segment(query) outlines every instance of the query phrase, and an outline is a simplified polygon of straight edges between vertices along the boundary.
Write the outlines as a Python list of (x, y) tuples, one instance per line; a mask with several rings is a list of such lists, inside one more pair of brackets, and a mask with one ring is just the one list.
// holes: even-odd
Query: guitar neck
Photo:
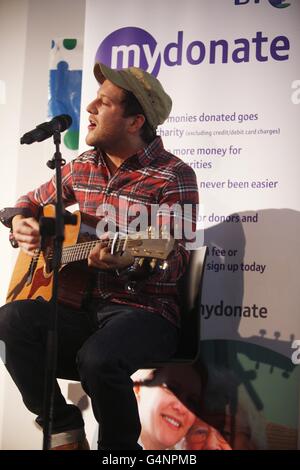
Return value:
[[(81, 261), (87, 259), (91, 250), (102, 240), (92, 240), (94, 241), (83, 242), (63, 248), (61, 264), (65, 265), (72, 262)], [(118, 240), (117, 245), (115, 251), (116, 252), (122, 251), (124, 246), (127, 239), (126, 238)], [(113, 240), (109, 240), (107, 243), (107, 247), (110, 249), (113, 243)]]

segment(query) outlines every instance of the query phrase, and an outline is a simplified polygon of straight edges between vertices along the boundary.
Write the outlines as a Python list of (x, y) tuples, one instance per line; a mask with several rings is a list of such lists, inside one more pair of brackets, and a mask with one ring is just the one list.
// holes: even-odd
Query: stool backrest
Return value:
[(197, 250), (191, 251), (189, 263), (186, 271), (180, 280), (179, 285), (181, 300), (181, 336), (178, 350), (174, 358), (174, 362), (194, 362), (198, 356), (200, 348), (200, 311), (203, 281), (207, 251), (207, 247), (204, 246)]
[(204, 246), (197, 250), (191, 251), (188, 267), (186, 271), (178, 283), (180, 295), (181, 324), (180, 339), (178, 349), (175, 355), (166, 362), (157, 362), (145, 365), (145, 368), (153, 368), (162, 367), (170, 364), (179, 363), (192, 363), (196, 361), (200, 353), (200, 312), (202, 288), (207, 252), (207, 247)]
[(207, 251), (207, 247), (203, 245), (200, 249), (191, 251), (190, 256), (189, 263), (186, 271), (179, 282), (181, 291), (182, 299), (183, 316), (185, 316), (185, 312), (192, 310), (200, 302), (201, 298), (203, 278), (205, 266)]

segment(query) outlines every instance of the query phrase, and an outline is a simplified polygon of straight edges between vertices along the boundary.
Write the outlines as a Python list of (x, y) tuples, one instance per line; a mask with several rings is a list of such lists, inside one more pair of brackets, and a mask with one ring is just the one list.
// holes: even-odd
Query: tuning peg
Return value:
[(168, 267), (168, 262), (166, 261), (165, 260), (162, 264), (161, 262), (159, 266), (160, 270), (161, 270), (165, 271)]
[(157, 263), (157, 259), (153, 258), (152, 258), (149, 264), (152, 271), (153, 270), (156, 268)]
[(145, 259), (146, 258), (139, 258), (138, 262), (138, 266), (141, 267), (143, 266)]

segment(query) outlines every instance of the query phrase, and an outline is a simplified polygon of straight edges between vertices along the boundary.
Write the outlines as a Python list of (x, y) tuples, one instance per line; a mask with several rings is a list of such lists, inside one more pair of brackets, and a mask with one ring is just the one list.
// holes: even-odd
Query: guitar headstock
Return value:
[(147, 231), (134, 233), (123, 237), (119, 235), (117, 240), (113, 241), (112, 253), (123, 251), (128, 253), (135, 257), (159, 259), (165, 261), (173, 249), (176, 241), (173, 238), (162, 233), (159, 234), (150, 227)]

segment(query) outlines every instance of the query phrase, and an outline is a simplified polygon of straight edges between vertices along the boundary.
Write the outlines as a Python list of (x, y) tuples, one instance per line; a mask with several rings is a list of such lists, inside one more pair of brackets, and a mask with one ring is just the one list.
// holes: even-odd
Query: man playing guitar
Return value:
[[(86, 293), (78, 309), (63, 300), (59, 303), (57, 377), (80, 380), (84, 389), (91, 399), (94, 414), (100, 426), (99, 448), (104, 450), (123, 449), (131, 450), (139, 449), (140, 424), (137, 405), (130, 376), (148, 362), (168, 359), (176, 352), (180, 323), (179, 297), (177, 282), (187, 266), (189, 255), (183, 235), (168, 257), (168, 267), (163, 270), (151, 270), (142, 281), (134, 280), (134, 288), (129, 288), (126, 282), (126, 273), (136, 261), (135, 251), (112, 253), (106, 237), (94, 244), (87, 255), (87, 266), (69, 288), (70, 298), (88, 278)], [(136, 213), (145, 209), (149, 215), (154, 204), (165, 207), (193, 205), (191, 225), (195, 228), (196, 210), (198, 194), (195, 174), (189, 166), (165, 150), (160, 137), (156, 136), (156, 128), (166, 120), (171, 110), (172, 102), (157, 79), (140, 69), (133, 67), (117, 71), (97, 63), (93, 72), (100, 85), (96, 98), (88, 105), (89, 123), (86, 144), (92, 147), (62, 168), (62, 188), (65, 207), (78, 202), (81, 213), (112, 224), (123, 234)], [(21, 393), (26, 407), (37, 416), (36, 421), (43, 428), (42, 412), (45, 368), (46, 334), (50, 311), (46, 296), (36, 295), (22, 300), (16, 294), (18, 282), (10, 290), (7, 304), (0, 309), (0, 339), (6, 343), (6, 366)], [(12, 242), (33, 260), (30, 266), (35, 266), (40, 248), (39, 218), (43, 208), (55, 200), (55, 178), (17, 200), (16, 206), (1, 212), (1, 221), (11, 229)], [(88, 449), (81, 412), (76, 406), (67, 404), (56, 382), (51, 447), (58, 449)], [(32, 284), (33, 269), (28, 278), (23, 276), (23, 286)], [(170, 224), (172, 233), (176, 219), (175, 215)], [(107, 207), (116, 209), (114, 214), (107, 213)], [(163, 210), (160, 219), (163, 225), (164, 217)]]

